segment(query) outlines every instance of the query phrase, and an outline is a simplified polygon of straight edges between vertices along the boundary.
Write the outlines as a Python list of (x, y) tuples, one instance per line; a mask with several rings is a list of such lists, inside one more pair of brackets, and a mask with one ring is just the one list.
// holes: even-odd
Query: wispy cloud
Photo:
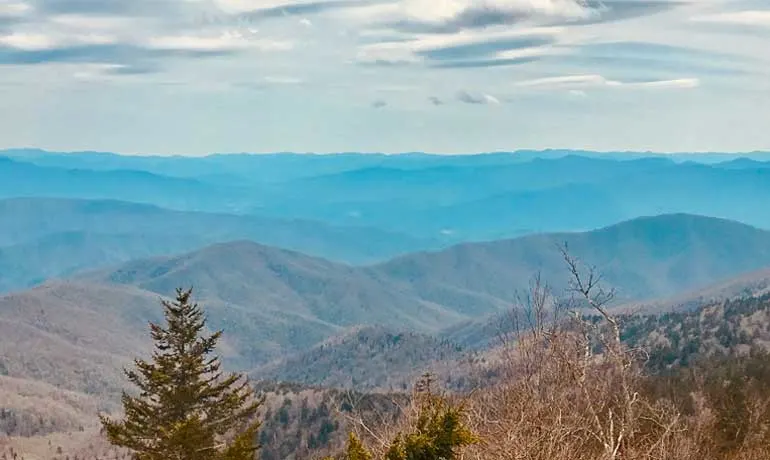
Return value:
[(502, 28), (492, 28), (482, 32), (470, 31), (447, 35), (422, 34), (407, 40), (388, 41), (363, 45), (359, 49), (358, 62), (369, 63), (373, 62), (388, 63), (424, 63), (438, 67), (445, 66), (454, 67), (455, 63), (459, 64), (495, 61), (517, 61), (521, 59), (529, 60), (551, 52), (549, 46), (557, 42), (556, 36), (564, 31), (559, 28), (537, 28), (513, 30)]
[(32, 12), (33, 8), (30, 4), (23, 2), (8, 1), (0, 3), (0, 17), (22, 17)]
[[(383, 26), (409, 33), (454, 33), (467, 29), (482, 29), (490, 26), (515, 24), (535, 19), (562, 22), (585, 20), (600, 13), (599, 8), (595, 8), (580, 0), (456, 0), (441, 2), (430, 0), (402, 0), (370, 8), (370, 20)], [(367, 11), (362, 9), (358, 16)]]
[(263, 39), (252, 35), (245, 35), (239, 31), (225, 31), (220, 34), (204, 36), (200, 35), (175, 35), (150, 37), (143, 45), (151, 49), (172, 50), (183, 50), (206, 52), (224, 52), (248, 49), (256, 49), (264, 51), (282, 51), (289, 50), (293, 47), (292, 42)]
[(705, 15), (696, 16), (690, 19), (695, 22), (754, 26), (770, 27), (770, 10), (748, 10), (744, 11), (718, 13)]
[[(552, 142), (574, 145), (573, 138), (587, 145), (612, 137), (572, 123), (576, 110), (594, 126), (615, 125), (618, 132), (645, 132), (642, 142), (668, 135), (671, 126), (696, 116), (725, 138), (770, 141), (765, 128), (749, 128), (770, 122), (760, 109), (770, 103), (770, 55), (766, 54), (770, 12), (764, 0), (0, 0), (0, 85), (22, 89), (3, 96), (12, 103), (0, 105), (6, 127), (0, 127), (0, 138), (26, 144), (41, 130), (25, 128), (6, 106), (41, 112), (41, 117), (66, 121), (38, 136), (58, 140), (73, 131), (65, 119), (88, 118), (102, 135), (90, 139), (119, 139), (125, 133), (104, 124), (116, 110), (130, 111), (126, 103), (107, 105), (108, 99), (159, 105), (157, 113), (180, 120), (178, 126), (198, 126), (204, 117), (226, 135), (207, 137), (209, 144), (233, 139), (233, 148), (253, 148), (254, 128), (260, 133), (260, 143), (306, 142), (310, 151), (320, 143), (343, 149), (339, 125), (351, 137), (371, 135), (371, 130), (346, 128), (372, 114), (372, 108), (397, 107), (404, 110), (380, 110), (377, 120), (404, 128), (398, 146), (430, 138), (431, 146), (472, 150), (470, 143), (489, 138), (494, 147)], [(539, 120), (551, 117), (569, 126), (556, 141)], [(258, 123), (234, 123), (256, 99), (270, 110), (248, 112)], [(486, 133), (474, 141), (455, 133), (466, 124)], [(164, 132), (156, 134), (162, 147), (179, 137)], [(701, 142), (702, 136), (678, 136), (673, 142)], [(471, 117), (467, 114), (504, 112), (507, 117)], [(433, 106), (434, 117), (408, 118)], [(195, 150), (204, 148), (198, 136), (185, 141)], [(54, 98), (39, 98), (40, 87), (58, 95)], [(743, 132), (725, 129), (740, 118)], [(168, 95), (189, 90), (190, 97), (183, 100)], [(81, 92), (82, 99), (69, 100), (73, 88)], [(144, 126), (151, 131), (161, 124), (157, 120)], [(304, 128), (303, 137), (286, 134)], [(206, 111), (189, 110), (200, 102)], [(471, 110), (498, 105), (500, 110)], [(145, 136), (132, 135), (126, 142), (132, 142)], [(634, 117), (626, 109), (639, 106)], [(514, 119), (517, 131), (507, 128)], [(92, 94), (84, 89), (98, 85)]]
[(277, 2), (236, 2), (241, 4), (238, 15), (239, 19), (254, 20), (276, 18), (280, 18), (290, 16), (307, 16), (342, 10), (361, 8), (365, 8), (371, 5), (375, 5), (382, 2), (376, 0), (328, 0), (324, 1), (288, 2), (279, 3)]
[(683, 78), (668, 80), (655, 80), (626, 82), (608, 79), (600, 75), (594, 74), (588, 74), (584, 75), (572, 75), (549, 77), (520, 81), (514, 84), (516, 87), (525, 88), (583, 90), (589, 88), (599, 88), (603, 87), (612, 88), (639, 89), (690, 89), (700, 87), (700, 80), (696, 78)]
[(491, 95), (487, 94), (472, 94), (466, 91), (462, 90), (456, 94), (457, 100), (466, 104), (483, 105), (490, 104), (499, 105), (500, 103), (499, 99)]
[[(181, 11), (179, 2), (139, 0), (124, 2), (116, 0), (40, 0), (33, 7), (23, 3), (0, 3), (0, 14), (24, 15), (25, 19), (4, 33), (0, 28), (0, 64), (9, 65), (45, 64), (51, 62), (80, 62), (84, 64), (116, 65), (115, 69), (142, 69), (143, 73), (163, 69), (160, 58), (197, 58), (250, 51), (263, 52), (288, 51), (294, 46), (290, 41), (275, 39), (258, 34), (256, 29), (247, 27), (216, 27), (194, 28), (181, 25), (178, 21), (183, 16), (164, 16), (172, 9), (177, 13)], [(126, 75), (130, 72), (115, 71)]]

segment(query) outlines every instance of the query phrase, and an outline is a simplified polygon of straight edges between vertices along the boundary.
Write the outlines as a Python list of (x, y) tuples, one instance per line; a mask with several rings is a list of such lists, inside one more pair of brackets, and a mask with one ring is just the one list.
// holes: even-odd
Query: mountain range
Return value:
[(543, 272), (556, 291), (566, 288), (566, 271), (557, 246), (566, 241), (572, 254), (596, 266), (608, 285), (617, 289), (619, 300), (649, 299), (697, 288), (770, 265), (770, 232), (725, 220), (687, 215), (668, 215), (634, 220), (591, 232), (541, 235), (487, 243), (467, 243), (436, 252), (414, 253), (373, 265), (353, 266), (245, 241), (218, 244), (185, 254), (137, 260), (109, 268), (75, 274), (67, 280), (50, 281), (34, 289), (0, 296), (0, 336), (4, 337), (0, 365), (10, 377), (38, 379), (78, 391), (116, 392), (121, 378), (115, 365), (145, 351), (146, 320), (158, 320), (160, 298), (173, 295), (175, 288), (195, 287), (195, 295), (210, 315), (211, 327), (226, 330), (225, 357), (232, 366), (244, 369), (259, 367), (282, 357), (301, 353), (329, 338), (359, 325), (378, 325), (402, 331), (440, 335), (444, 329), (501, 312), (515, 303), (535, 272)]
[[(435, 249), (437, 240), (445, 244), (506, 238), (533, 233), (590, 230), (642, 216), (675, 213), (689, 213), (729, 219), (770, 229), (770, 211), (755, 204), (770, 199), (770, 156), (759, 152), (736, 155), (657, 155), (649, 153), (604, 154), (579, 151), (518, 152), (467, 156), (346, 154), (330, 155), (215, 155), (198, 158), (172, 157), (129, 157), (105, 153), (53, 153), (26, 150), (0, 151), (0, 197), (47, 197), (128, 201), (183, 211), (254, 215), (272, 219), (314, 221), (336, 226), (366, 228), (395, 233), (394, 246), (399, 247), (397, 238), (409, 236), (424, 243), (410, 250)], [(388, 233), (382, 233), (379, 242), (389, 243)], [(381, 260), (399, 254), (391, 250)], [(337, 257), (322, 255), (344, 261), (345, 253)]]
[(369, 262), (428, 247), (439, 247), (439, 242), (416, 238), (375, 228), (353, 227), (340, 227), (312, 221), (264, 218), (256, 216), (169, 210), (150, 205), (118, 201), (45, 198), (14, 198), (0, 201), (0, 284), (0, 292), (29, 287), (46, 279), (65, 276), (80, 270), (116, 264), (139, 258), (190, 251), (210, 244), (245, 239), (349, 262)]
[[(160, 301), (173, 297), (177, 288), (194, 288), (194, 298), (205, 308), (211, 330), (225, 330), (219, 349), (227, 368), (245, 371), (271, 392), (264, 436), (272, 436), (267, 458), (285, 458), (319, 443), (317, 435), (340, 421), (330, 416), (328, 401), (344, 399), (349, 391), (403, 391), (425, 370), (435, 371), (449, 388), (467, 388), (472, 367), (496, 358), (490, 350), (507, 327), (507, 312), (525, 296), (533, 277), (539, 274), (557, 297), (573, 295), (561, 248), (601, 274), (602, 284), (617, 294), (610, 307), (619, 313), (668, 313), (657, 317), (628, 317), (626, 330), (640, 343), (653, 343), (658, 332), (675, 338), (679, 319), (691, 325), (684, 343), (671, 339), (662, 363), (693, 349), (699, 333), (709, 338), (696, 351), (705, 353), (723, 342), (747, 346), (746, 336), (764, 338), (765, 304), (747, 300), (725, 309), (715, 306), (734, 298), (755, 299), (770, 292), (770, 207), (770, 153), (662, 155), (643, 152), (528, 151), (465, 156), (356, 154), (212, 155), (200, 158), (120, 155), (95, 152), (58, 153), (18, 148), (0, 152), (0, 402), (0, 431), (54, 453), (51, 443), (68, 436), (99, 444), (93, 413), (115, 407), (126, 384), (122, 370), (134, 357), (149, 355), (148, 322), (162, 321)], [(729, 315), (727, 336), (717, 316)], [(310, 437), (298, 420), (315, 430)], [(706, 323), (699, 312), (710, 312)]]

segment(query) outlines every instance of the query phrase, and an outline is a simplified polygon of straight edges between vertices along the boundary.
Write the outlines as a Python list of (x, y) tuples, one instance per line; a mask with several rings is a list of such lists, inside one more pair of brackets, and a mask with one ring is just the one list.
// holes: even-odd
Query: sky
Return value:
[(338, 152), (342, 151), (464, 153), (550, 148), (673, 152), (770, 150), (770, 0), (0, 0), (0, 147), (36, 147), (54, 150), (92, 150), (152, 154), (200, 154), (238, 152)]

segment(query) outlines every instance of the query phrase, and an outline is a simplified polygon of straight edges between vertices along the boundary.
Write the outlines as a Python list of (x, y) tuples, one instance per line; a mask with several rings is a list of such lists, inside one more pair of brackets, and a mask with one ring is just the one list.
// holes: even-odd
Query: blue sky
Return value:
[(227, 0), (0, 0), (0, 147), (32, 146), (58, 150), (107, 150), (128, 153), (199, 154), (214, 152), (355, 151), (460, 153), (528, 148), (579, 148), (603, 150), (730, 151), (770, 149), (770, 0)]

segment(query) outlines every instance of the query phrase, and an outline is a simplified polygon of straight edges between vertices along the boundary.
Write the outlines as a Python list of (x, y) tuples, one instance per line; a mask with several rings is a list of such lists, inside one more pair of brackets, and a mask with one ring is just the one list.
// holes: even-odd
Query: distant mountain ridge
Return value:
[(585, 231), (646, 215), (685, 213), (716, 216), (770, 229), (770, 212), (755, 203), (770, 200), (770, 155), (758, 152), (737, 155), (719, 154), (662, 154), (623, 152), (600, 153), (571, 150), (528, 151), (460, 156), (445, 156), (414, 153), (401, 155), (355, 154), (314, 155), (310, 154), (214, 155), (203, 157), (142, 157), (97, 153), (57, 154), (24, 150), (3, 152), (11, 158), (0, 162), (0, 197), (65, 197), (87, 199), (110, 199), (141, 202), (178, 210), (247, 214), (290, 220), (315, 220), (334, 225), (366, 227), (451, 243), (507, 238), (535, 232)]
[(396, 254), (432, 247), (439, 247), (439, 243), (373, 228), (341, 227), (310, 221), (262, 218), (255, 216), (175, 211), (149, 205), (109, 200), (77, 200), (42, 198), (17, 198), (0, 201), (0, 284), (0, 292), (25, 288), (51, 278), (66, 276), (76, 271), (113, 265), (139, 258), (180, 253), (197, 249), (210, 244), (241, 239), (248, 239), (275, 246), (299, 250), (306, 253), (349, 262), (369, 262), (386, 259)]
[[(432, 253), (415, 253), (371, 266), (352, 266), (245, 241), (218, 244), (178, 256), (165, 256), (133, 261), (112, 268), (81, 273), (70, 281), (49, 283), (40, 287), (0, 297), (0, 335), (9, 339), (7, 357), (2, 357), (12, 376), (39, 379), (58, 384), (73, 380), (71, 389), (115, 387), (119, 374), (104, 372), (95, 377), (101, 367), (141, 352), (146, 321), (157, 316), (160, 296), (170, 296), (176, 287), (196, 287), (196, 297), (210, 314), (212, 327), (227, 330), (226, 356), (230, 365), (253, 369), (281, 357), (302, 352), (351, 327), (374, 324), (405, 332), (436, 334), (453, 325), (491, 315), (511, 307), (537, 270), (558, 290), (564, 287), (566, 272), (556, 245), (566, 241), (574, 255), (598, 266), (608, 284), (617, 288), (621, 299), (653, 298), (674, 291), (689, 290), (770, 265), (770, 233), (725, 220), (685, 215), (674, 215), (639, 219), (592, 232), (534, 236), (496, 242), (465, 244)], [(57, 365), (73, 360), (90, 363), (80, 376), (54, 372)], [(22, 363), (47, 363), (51, 370), (36, 364), (30, 374)]]

